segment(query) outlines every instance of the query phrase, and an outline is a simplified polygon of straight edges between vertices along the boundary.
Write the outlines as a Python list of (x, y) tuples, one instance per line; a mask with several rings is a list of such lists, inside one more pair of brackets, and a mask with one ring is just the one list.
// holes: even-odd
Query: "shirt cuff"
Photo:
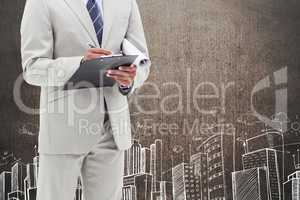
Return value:
[(119, 85), (119, 91), (122, 93), (120, 94), (127, 95), (131, 92), (133, 86), (133, 82), (130, 86)]

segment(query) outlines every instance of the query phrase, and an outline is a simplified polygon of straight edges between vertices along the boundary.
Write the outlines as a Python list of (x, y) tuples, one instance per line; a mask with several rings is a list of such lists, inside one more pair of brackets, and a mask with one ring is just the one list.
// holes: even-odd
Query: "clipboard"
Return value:
[(82, 63), (78, 69), (67, 82), (64, 86), (63, 90), (81, 89), (88, 88), (111, 87), (116, 83), (114, 80), (106, 76), (106, 71), (110, 69), (117, 69), (121, 66), (129, 66), (134, 63), (138, 55), (120, 55), (122, 56), (117, 56), (101, 57), (96, 59), (88, 60)]

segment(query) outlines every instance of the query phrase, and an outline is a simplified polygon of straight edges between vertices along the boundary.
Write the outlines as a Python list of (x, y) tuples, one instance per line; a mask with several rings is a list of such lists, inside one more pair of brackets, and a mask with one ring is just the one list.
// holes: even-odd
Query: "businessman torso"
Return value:
[[(99, 45), (93, 25), (85, 4), (84, 0), (28, 0), (25, 10), (21, 28), (22, 40), (22, 57), (25, 80), (31, 84), (41, 86), (40, 112), (40, 125), (39, 148), (40, 152), (57, 154), (64, 153), (85, 153), (98, 141), (101, 136), (104, 114), (104, 98), (106, 102), (113, 134), (118, 148), (125, 149), (131, 145), (131, 134), (130, 121), (127, 98), (120, 93), (117, 85), (111, 88), (95, 89), (84, 89), (68, 91), (62, 90), (62, 86), (77, 69), (84, 54), (91, 44), (98, 47)], [(122, 43), (125, 38), (132, 42), (143, 54), (148, 55), (143, 29), (135, 0), (103, 0), (102, 5), (104, 27), (101, 47), (116, 53), (120, 52)], [(141, 70), (135, 82), (136, 88), (143, 83), (148, 75), (148, 70)]]

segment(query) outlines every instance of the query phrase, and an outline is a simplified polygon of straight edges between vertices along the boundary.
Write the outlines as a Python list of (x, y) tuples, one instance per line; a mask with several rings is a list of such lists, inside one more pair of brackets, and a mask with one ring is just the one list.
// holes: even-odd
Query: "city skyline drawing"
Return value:
[[(270, 128), (266, 128), (254, 136), (246, 139), (242, 142), (237, 142), (236, 134), (223, 129), (203, 140), (197, 147), (192, 142), (188, 149), (168, 147), (173, 150), (173, 155), (164, 155), (164, 139), (156, 139), (148, 146), (142, 145), (137, 139), (133, 140), (132, 147), (124, 152), (124, 172), (122, 194), (122, 200), (246, 200), (298, 200), (300, 185), (300, 143), (288, 149), (284, 141), (284, 136), (280, 131)], [(6, 152), (2, 155), (0, 165), (1, 169), (0, 176), (0, 200), (36, 200), (36, 185), (38, 177), (38, 158), (37, 147), (33, 148), (34, 156), (31, 163), (23, 163), (21, 159), (16, 158), (12, 152)], [(79, 177), (75, 200), (84, 200)], [(243, 151), (235, 152), (241, 147)], [(240, 159), (242, 163), (235, 163)]]

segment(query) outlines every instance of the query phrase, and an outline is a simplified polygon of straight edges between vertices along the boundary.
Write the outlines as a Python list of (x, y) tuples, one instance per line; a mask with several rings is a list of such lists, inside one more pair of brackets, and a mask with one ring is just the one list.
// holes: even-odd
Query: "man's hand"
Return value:
[(107, 76), (110, 77), (116, 81), (120, 86), (124, 86), (129, 87), (131, 86), (136, 75), (136, 67), (133, 63), (132, 65), (128, 67), (129, 66), (120, 66), (118, 70), (108, 70), (107, 72)]
[(83, 61), (85, 61), (95, 59), (100, 57), (103, 56), (111, 55), (112, 53), (111, 51), (101, 48), (91, 48), (87, 50), (84, 56)]

